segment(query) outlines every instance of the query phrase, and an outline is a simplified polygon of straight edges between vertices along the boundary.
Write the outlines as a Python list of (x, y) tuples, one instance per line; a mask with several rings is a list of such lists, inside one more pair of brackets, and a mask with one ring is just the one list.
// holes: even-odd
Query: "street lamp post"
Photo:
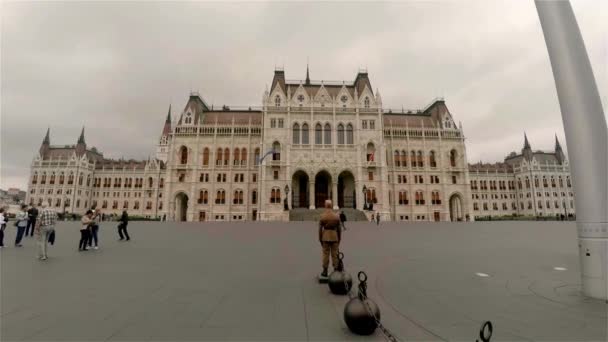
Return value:
[(289, 210), (288, 198), (289, 190), (290, 190), (288, 185), (286, 185), (284, 189), (285, 191), (286, 196), (284, 202), (284, 210)]

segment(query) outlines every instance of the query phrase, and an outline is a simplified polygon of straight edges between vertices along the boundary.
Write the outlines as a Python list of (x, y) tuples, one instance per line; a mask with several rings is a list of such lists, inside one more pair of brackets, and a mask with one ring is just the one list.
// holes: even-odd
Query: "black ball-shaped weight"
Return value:
[(378, 325), (376, 319), (380, 322), (380, 312), (379, 308), (372, 300), (368, 299), (365, 300), (375, 317), (375, 318), (369, 313), (363, 301), (358, 298), (352, 298), (346, 305), (344, 309), (344, 320), (349, 329), (354, 333), (358, 335), (370, 335), (374, 332)]
[(345, 295), (349, 292), (352, 287), (352, 277), (350, 274), (343, 271), (333, 271), (329, 276), (328, 283), (330, 290), (333, 294), (340, 295)]

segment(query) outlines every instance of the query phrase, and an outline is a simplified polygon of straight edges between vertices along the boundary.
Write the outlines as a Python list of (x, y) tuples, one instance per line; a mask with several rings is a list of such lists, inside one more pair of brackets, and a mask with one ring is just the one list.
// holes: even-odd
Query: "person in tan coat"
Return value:
[(319, 223), (319, 228), (318, 235), (319, 241), (322, 247), (322, 264), (323, 270), (320, 276), (320, 279), (326, 279), (328, 276), (329, 257), (331, 253), (332, 262), (332, 266), (335, 270), (338, 266), (338, 258), (339, 244), (341, 240), (341, 227), (339, 215), (332, 210), (332, 200), (325, 200), (325, 210), (321, 215)]

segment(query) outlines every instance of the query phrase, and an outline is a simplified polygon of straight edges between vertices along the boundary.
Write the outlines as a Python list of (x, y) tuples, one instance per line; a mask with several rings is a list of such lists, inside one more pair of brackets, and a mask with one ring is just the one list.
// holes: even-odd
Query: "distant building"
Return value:
[(555, 141), (555, 150), (550, 152), (533, 151), (526, 136), (524, 136), (524, 146), (520, 153), (513, 152), (506, 157), (503, 163), (487, 164), (480, 163), (469, 165), (473, 206), (473, 216), (498, 216), (509, 215), (548, 216), (575, 215), (574, 190), (571, 182), (569, 164), (556, 136)]
[[(155, 158), (141, 161), (108, 159), (95, 149), (86, 147), (83, 129), (76, 145), (51, 146), (48, 131), (32, 163), (27, 202), (38, 205), (46, 201), (59, 211), (82, 212), (87, 208), (96, 207), (107, 213), (118, 213), (125, 209), (133, 215), (156, 217), (166, 215), (169, 220), (182, 221), (289, 220), (289, 212), (284, 209), (322, 209), (325, 199), (332, 199), (335, 208), (372, 209), (386, 220), (405, 221), (461, 221), (487, 215), (555, 213), (555, 200), (570, 202), (572, 189), (554, 190), (559, 196), (543, 196), (543, 212), (534, 197), (535, 206), (528, 210), (528, 199), (519, 198), (537, 190), (518, 188), (517, 181), (534, 176), (569, 184), (567, 161), (563, 155), (532, 152), (527, 141), (522, 155), (511, 155), (501, 164), (468, 164), (462, 126), (457, 124), (443, 99), (435, 99), (423, 109), (401, 110), (384, 109), (379, 91), (373, 91), (367, 71), (359, 71), (352, 82), (311, 81), (307, 68), (305, 80), (287, 80), (283, 70), (275, 70), (271, 88), (264, 91), (260, 107), (231, 108), (227, 105), (215, 110), (197, 93), (192, 93), (174, 125), (170, 107), (157, 145)], [(545, 197), (551, 199), (551, 211), (546, 205)]]

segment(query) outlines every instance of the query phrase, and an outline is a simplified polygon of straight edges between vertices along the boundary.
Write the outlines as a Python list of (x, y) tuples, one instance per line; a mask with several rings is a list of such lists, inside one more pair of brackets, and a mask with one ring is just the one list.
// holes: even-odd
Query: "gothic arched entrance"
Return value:
[(356, 196), (355, 189), (355, 180), (353, 174), (349, 171), (343, 171), (338, 177), (338, 184), (337, 188), (338, 192), (338, 207), (343, 208), (356, 208), (356, 204), (355, 200)]
[(461, 196), (458, 194), (452, 194), (450, 197), (449, 201), (450, 219), (452, 221), (463, 221), (464, 214), (463, 213), (463, 205)]
[(175, 210), (174, 214), (175, 220), (179, 222), (183, 222), (187, 221), (188, 201), (188, 197), (185, 193), (181, 192), (176, 195), (175, 200)]
[(331, 199), (331, 175), (326, 171), (320, 171), (315, 177), (315, 208), (324, 208), (324, 204), (326, 199)]
[(295, 172), (292, 178), (292, 208), (309, 208), (309, 178), (305, 171), (300, 170)]

